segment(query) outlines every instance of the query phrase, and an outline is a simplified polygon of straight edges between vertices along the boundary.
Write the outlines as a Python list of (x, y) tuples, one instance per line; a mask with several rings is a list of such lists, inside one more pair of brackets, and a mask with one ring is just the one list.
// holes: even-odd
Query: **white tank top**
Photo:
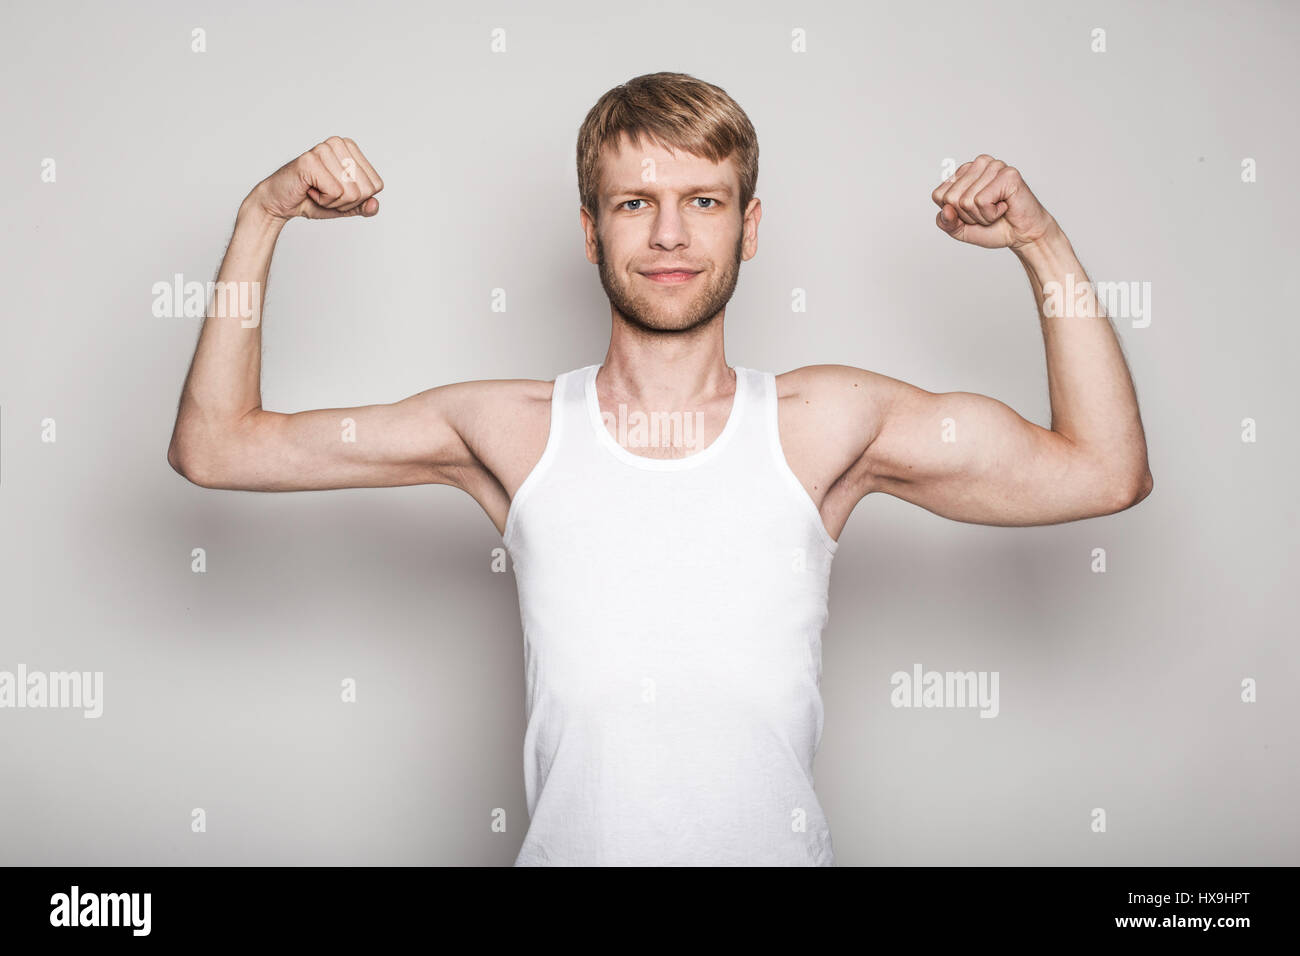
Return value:
[(514, 865), (834, 865), (831, 835), (813, 784), (813, 760), (822, 734), (821, 633), (827, 619), (828, 579), (837, 542), (828, 535), (813, 502), (788, 466), (779, 441), (774, 375), (736, 366), (736, 395), (725, 427), (705, 449), (672, 459), (642, 457), (619, 444), (603, 423), (595, 389), (596, 364), (557, 376), (552, 396), (550, 433), (544, 452), (510, 503), (503, 539), (515, 570), (522, 619), (526, 677), (525, 786), (530, 825)]

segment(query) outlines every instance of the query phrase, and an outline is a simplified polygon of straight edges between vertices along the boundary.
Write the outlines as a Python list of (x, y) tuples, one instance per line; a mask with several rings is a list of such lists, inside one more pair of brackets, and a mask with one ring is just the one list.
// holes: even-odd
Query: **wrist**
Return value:
[(1060, 226), (1053, 217), (1042, 235), (1034, 239), (1010, 247), (1017, 257), (1027, 265), (1039, 264), (1069, 249), (1069, 242)]
[(237, 224), (244, 223), (262, 230), (278, 232), (287, 223), (288, 218), (276, 215), (269, 211), (261, 193), (261, 184), (258, 185), (242, 201), (237, 214)]

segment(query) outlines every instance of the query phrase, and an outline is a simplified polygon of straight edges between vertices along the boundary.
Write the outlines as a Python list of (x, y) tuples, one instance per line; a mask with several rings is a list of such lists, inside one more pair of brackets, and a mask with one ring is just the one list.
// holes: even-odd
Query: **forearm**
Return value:
[(1055, 221), (1044, 237), (1015, 250), (1030, 280), (1038, 308), (1046, 352), (1052, 431), (1066, 438), (1095, 465), (1118, 477), (1145, 482), (1148, 471), (1146, 446), (1135, 390), (1117, 335), (1069, 241)]
[(240, 206), (233, 234), (224, 257), (181, 396), (172, 446), (213, 439), (260, 406), (261, 319), (267, 278), (277, 238), (286, 220), (269, 215), (251, 194)]

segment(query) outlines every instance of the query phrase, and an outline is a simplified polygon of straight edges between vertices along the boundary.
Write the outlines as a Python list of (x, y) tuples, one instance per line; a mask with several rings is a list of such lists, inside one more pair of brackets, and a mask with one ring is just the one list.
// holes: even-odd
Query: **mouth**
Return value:
[(688, 281), (700, 273), (684, 270), (657, 270), (640, 273), (651, 281), (662, 284), (680, 284)]

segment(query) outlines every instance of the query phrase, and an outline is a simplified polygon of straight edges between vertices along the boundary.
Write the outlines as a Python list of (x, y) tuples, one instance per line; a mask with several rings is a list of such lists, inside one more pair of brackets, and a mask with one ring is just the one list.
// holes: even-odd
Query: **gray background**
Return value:
[[(1156, 490), (1133, 511), (1066, 525), (1019, 529), (961, 525), (884, 495), (867, 498), (848, 523), (834, 567), (824, 653), (826, 728), (815, 771), (840, 864), (1292, 864), (1300, 862), (1297, 767), (1295, 315), (1288, 284), (1296, 259), (1296, 6), (1284, 3), (786, 4), (494, 4), (490, 11), (386, 3), (6, 5), (2, 21), (5, 314), (0, 362), (0, 669), (104, 671), (105, 716), (88, 721), (75, 711), (0, 710), (0, 862), (65, 864), (314, 863), (511, 864), (524, 833), (522, 648), (514, 576), (489, 570), (499, 536), (471, 498), (442, 486), (274, 494), (200, 490), (164, 462), (176, 404), (200, 320), (151, 316), (153, 282), (213, 279), (242, 196), (275, 168), (331, 134), (355, 138), (387, 181), (377, 219), (289, 224), (274, 262), (265, 322), (264, 407), (281, 411), (393, 401), (437, 384), (481, 378), (545, 378), (604, 357), (609, 310), (578, 232), (574, 139), (584, 114), (604, 90), (642, 72), (682, 70), (724, 87), (748, 112), (760, 135), (761, 241), (728, 311), (728, 361), (777, 372), (824, 361), (868, 367), (932, 390), (992, 394), (1040, 425), (1050, 422), (1042, 343), (1029, 285), (1013, 254), (954, 243), (933, 225), (941, 162), (989, 152), (1015, 166), (1065, 229), (1093, 279), (1152, 283), (1151, 327), (1120, 327), (1146, 424)], [(891, 708), (889, 675), (919, 662), (927, 669), (999, 671), (1002, 714)], [(355, 706), (338, 702), (343, 677), (360, 684)], [(808, 289), (809, 311), (789, 312), (793, 287)], [(1239, 701), (1244, 677), (1259, 681), (1259, 703)], [(1092, 28), (1107, 29), (1108, 53), (1089, 52)], [(1091, 808), (1107, 809), (1108, 833), (1090, 832)], [(191, 548), (207, 549), (207, 574), (190, 572)], [(1242, 157), (1258, 161), (1258, 183), (1240, 182)], [(508, 290), (508, 313), (488, 309), (494, 287)], [(1258, 443), (1240, 441), (1242, 418), (1258, 420)], [(1095, 547), (1107, 549), (1109, 573), (1090, 572)], [(190, 52), (192, 28), (207, 30), (207, 53)], [(506, 30), (508, 53), (488, 52), (495, 27)], [(57, 183), (39, 181), (44, 157), (57, 160)], [(58, 443), (39, 441), (45, 417), (57, 420)], [(193, 807), (207, 811), (207, 833), (190, 832)], [(794, 28), (807, 30), (808, 53), (790, 52)], [(508, 812), (508, 832), (490, 832), (495, 807)]]

